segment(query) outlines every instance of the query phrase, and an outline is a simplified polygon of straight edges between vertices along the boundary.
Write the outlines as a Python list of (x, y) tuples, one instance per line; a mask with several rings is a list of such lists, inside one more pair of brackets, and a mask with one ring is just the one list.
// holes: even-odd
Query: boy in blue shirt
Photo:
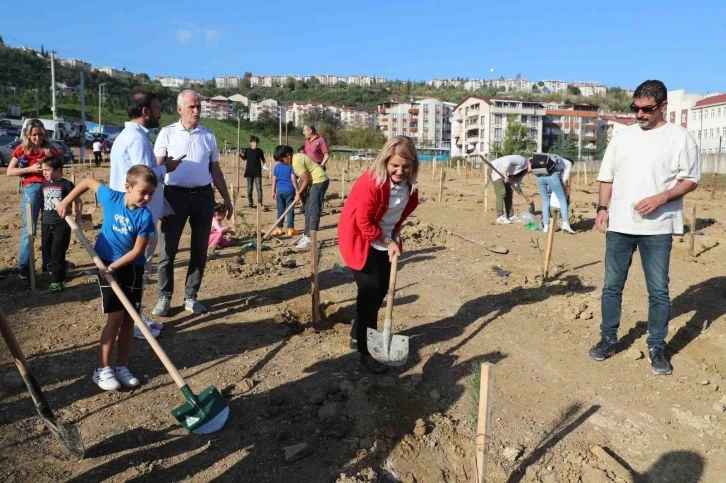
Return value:
[[(105, 274), (113, 274), (125, 294), (138, 311), (142, 302), (144, 266), (146, 262), (145, 250), (150, 238), (156, 234), (151, 213), (147, 207), (156, 189), (158, 181), (152, 169), (144, 165), (135, 165), (128, 171), (126, 177), (125, 192), (114, 191), (93, 178), (85, 178), (58, 206), (58, 214), (64, 219), (71, 203), (90, 188), (95, 192), (104, 212), (104, 220), (95, 245), (95, 250), (108, 269), (99, 271), (98, 280), (102, 296), (102, 312), (108, 314), (108, 319), (100, 339), (99, 365), (95, 369), (92, 380), (103, 390), (117, 390), (122, 387), (131, 388), (138, 386), (141, 382), (129, 372), (127, 367), (133, 342), (134, 322), (105, 279)], [(111, 366), (113, 347), (118, 337), (118, 352), (115, 366)]]
[[(272, 197), (277, 203), (277, 217), (280, 218), (288, 206), (293, 203), (296, 194), (297, 178), (294, 173), (291, 164), (291, 160), (287, 160), (283, 158), (277, 162), (274, 168), (272, 182), (273, 190)], [(294, 227), (294, 208), (287, 213), (287, 236), (294, 236), (300, 234)], [(281, 219), (271, 234), (274, 236), (279, 236), (283, 234), (282, 226), (284, 226)]]

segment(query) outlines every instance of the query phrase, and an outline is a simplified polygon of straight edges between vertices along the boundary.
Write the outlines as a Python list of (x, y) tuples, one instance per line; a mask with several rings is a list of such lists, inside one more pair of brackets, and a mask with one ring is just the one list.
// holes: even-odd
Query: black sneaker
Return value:
[(30, 275), (29, 270), (27, 267), (23, 267), (19, 269), (18, 274), (19, 278), (23, 280), (25, 280), (29, 279)]
[(388, 367), (374, 359), (371, 355), (367, 355), (361, 354), (361, 363), (370, 371), (375, 374), (380, 375), (386, 373), (388, 369)]
[(598, 361), (602, 361), (615, 353), (617, 344), (617, 339), (609, 339), (605, 337), (602, 337), (599, 343), (593, 347), (589, 350), (588, 355), (592, 358)]
[(668, 375), (672, 374), (672, 366), (666, 358), (664, 353), (665, 349), (661, 347), (656, 346), (649, 349), (649, 356), (653, 373), (657, 375)]

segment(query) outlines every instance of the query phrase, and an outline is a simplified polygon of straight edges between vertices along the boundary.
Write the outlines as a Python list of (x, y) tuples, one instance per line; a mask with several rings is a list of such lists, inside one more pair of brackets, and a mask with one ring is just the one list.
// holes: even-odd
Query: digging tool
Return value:
[(39, 385), (33, 375), (15, 336), (5, 315), (0, 308), (0, 330), (33, 401), (38, 415), (55, 439), (74, 456), (80, 459), (84, 458), (84, 443), (74, 422), (57, 421)]
[[(482, 161), (488, 165), (491, 169), (503, 179), (506, 177), (500, 172), (483, 156), (479, 155)], [(524, 200), (525, 202), (529, 203), (529, 212), (534, 213), (535, 211), (534, 206), (534, 202), (530, 200), (520, 191), (516, 191)]]
[(262, 257), (261, 250), (262, 252), (261, 222), (261, 207), (258, 202), (256, 213), (256, 234), (257, 238), (256, 243), (256, 260), (258, 267), (262, 261)]
[[(229, 413), (229, 407), (225, 400), (216, 387), (210, 386), (203, 391), (197, 396), (192, 391), (144, 323), (138, 313), (112, 275), (106, 273), (106, 279), (125, 309), (141, 332), (181, 391), (186, 401), (184, 404), (173, 409), (171, 413), (188, 431), (197, 434), (209, 434), (220, 430), (227, 420)], [(104, 264), (71, 216), (67, 216), (66, 221), (79, 239), (99, 269), (107, 270)]]
[(28, 239), (28, 255), (30, 282), (30, 288), (31, 292), (35, 292), (36, 288), (35, 258), (35, 243), (36, 227), (32, 217), (32, 207), (30, 203), (25, 204), (26, 212), (26, 227)]
[(367, 328), (367, 346), (371, 356), (378, 361), (386, 365), (393, 366), (400, 366), (406, 363), (409, 352), (409, 337), (401, 335), (392, 335), (392, 324), (393, 306), (397, 273), (398, 256), (394, 256), (391, 265), (391, 271), (387, 296), (387, 303), (383, 334), (372, 328)]
[(482, 247), (494, 253), (501, 254), (508, 254), (508, 249), (504, 247), (496, 245), (492, 246), (482, 243), (466, 237), (462, 235), (449, 231), (448, 233), (464, 240)]
[(547, 280), (551, 257), (552, 250), (553, 246), (554, 232), (555, 231), (554, 220), (551, 220), (548, 235), (545, 256), (543, 271), (542, 286), (544, 286)]
[(263, 241), (268, 238), (274, 229), (279, 223), (283, 221), (283, 220), (290, 210), (294, 208), (295, 202), (293, 201), (285, 210), (281, 216), (276, 220), (264, 234), (262, 237)]
[(321, 318), (320, 313), (320, 297), (319, 288), (318, 265), (318, 255), (319, 249), (317, 239), (317, 230), (310, 230), (309, 234), (312, 246), (311, 251), (311, 292), (312, 314), (313, 323), (320, 323)]

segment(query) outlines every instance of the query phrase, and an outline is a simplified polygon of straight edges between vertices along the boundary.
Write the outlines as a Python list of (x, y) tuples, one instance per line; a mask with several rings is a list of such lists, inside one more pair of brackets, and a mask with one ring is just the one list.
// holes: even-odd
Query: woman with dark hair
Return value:
[(362, 364), (375, 374), (381, 374), (387, 372), (387, 367), (376, 360), (369, 354), (366, 341), (368, 328), (377, 329), (377, 315), (387, 291), (393, 258), (401, 255), (400, 231), (402, 224), (418, 205), (418, 193), (415, 185), (418, 171), (418, 156), (412, 140), (405, 136), (395, 136), (388, 140), (369, 169), (360, 176), (353, 186), (341, 214), (338, 226), (339, 248), (345, 262), (352, 270), (358, 289), (355, 320), (351, 333), (351, 347), (359, 349)]
[[(18, 265), (20, 279), (27, 279), (29, 275), (28, 222), (26, 218), (26, 205), (30, 203), (32, 214), (32, 224), (35, 229), (39, 215), (43, 206), (43, 198), (42, 185), (45, 179), (42, 173), (42, 160), (48, 157), (60, 157), (59, 153), (50, 144), (46, 131), (41, 121), (37, 119), (31, 119), (27, 124), (22, 134), (22, 142), (14, 149), (7, 171), (7, 176), (20, 176), (22, 180), (21, 214), (23, 222), (20, 244)], [(44, 255), (42, 267), (46, 268), (49, 262)]]

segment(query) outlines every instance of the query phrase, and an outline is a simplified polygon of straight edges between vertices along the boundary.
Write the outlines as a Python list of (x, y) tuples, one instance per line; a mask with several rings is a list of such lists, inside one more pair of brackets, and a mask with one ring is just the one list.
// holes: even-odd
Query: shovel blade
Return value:
[(187, 402), (172, 410), (171, 414), (178, 420), (180, 424), (190, 432), (197, 434), (208, 434), (221, 430), (227, 420), (229, 413), (229, 407), (226, 401), (216, 387), (210, 386), (200, 393), (198, 396), (195, 396), (187, 384), (181, 388)]
[(382, 333), (369, 327), (367, 330), (367, 345), (370, 355), (379, 362), (386, 365), (397, 367), (405, 364), (408, 358), (409, 352), (409, 337), (401, 335), (390, 335), (387, 337), (385, 331)]
[(74, 456), (81, 460), (83, 459), (85, 451), (84, 445), (78, 429), (74, 423), (65, 421), (57, 422), (53, 419), (49, 419), (45, 417), (41, 416), (42, 420), (52, 436)]

